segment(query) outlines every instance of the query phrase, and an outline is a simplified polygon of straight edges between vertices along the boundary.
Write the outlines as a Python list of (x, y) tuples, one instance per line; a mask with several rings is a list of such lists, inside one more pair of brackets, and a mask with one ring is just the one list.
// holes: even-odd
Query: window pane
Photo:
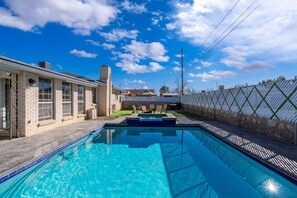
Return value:
[(72, 114), (72, 101), (71, 84), (69, 83), (63, 82), (62, 86), (62, 90), (63, 106), (63, 116), (71, 116)]
[(52, 80), (50, 79), (39, 78), (39, 84), (38, 82), (39, 88), (39, 119), (40, 121), (44, 120), (53, 119), (53, 101), (52, 84)]
[(79, 113), (83, 114), (85, 111), (85, 93), (84, 86), (80, 85), (77, 86), (78, 98), (78, 113)]

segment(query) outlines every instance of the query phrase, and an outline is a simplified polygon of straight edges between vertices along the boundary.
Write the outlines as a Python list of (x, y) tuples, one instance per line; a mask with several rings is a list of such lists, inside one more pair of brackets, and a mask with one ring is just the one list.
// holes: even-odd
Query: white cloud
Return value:
[(173, 62), (175, 65), (179, 65), (181, 64), (177, 61), (173, 61)]
[(160, 16), (161, 15), (161, 11), (154, 11), (150, 13), (154, 16)]
[(223, 49), (222, 51), (226, 53), (227, 53), (227, 57), (220, 60), (220, 62), (230, 67), (234, 67), (242, 71), (249, 72), (253, 72), (262, 70), (267, 69), (272, 67), (272, 65), (264, 62), (263, 61), (255, 60), (248, 62), (246, 57), (248, 56), (248, 48), (243, 46), (237, 46), (233, 47), (228, 47)]
[(149, 89), (149, 87), (145, 85), (141, 88), (144, 89)]
[(158, 25), (159, 21), (159, 19), (157, 18), (152, 18), (152, 25)]
[(125, 85), (134, 84), (145, 84), (147, 83), (141, 80), (127, 80), (125, 77), (124, 82)]
[(123, 49), (129, 54), (125, 54), (126, 58), (131, 59), (137, 62), (140, 60), (144, 59), (149, 58), (155, 61), (162, 62), (167, 62), (169, 59), (169, 57), (165, 55), (167, 51), (163, 45), (161, 43), (157, 42), (148, 43), (138, 42), (134, 40), (131, 43), (131, 44), (124, 46)]
[(150, 62), (148, 66), (146, 65), (141, 65), (131, 61), (126, 60), (122, 60), (121, 62), (116, 63), (116, 66), (120, 67), (123, 71), (125, 71), (130, 74), (143, 73), (147, 73), (159, 71), (164, 69), (164, 67), (155, 62)]
[(159, 14), (160, 15), (155, 15), (152, 19), (152, 25), (158, 25), (159, 27), (159, 21), (160, 23), (163, 19), (163, 16)]
[[(256, 67), (265, 68), (269, 67), (270, 63), (285, 61), (297, 62), (297, 44), (296, 40), (297, 24), (297, 5), (295, 0), (282, 0), (281, 3), (277, 0), (271, 0), (269, 1), (261, 1), (260, 5), (252, 15), (251, 15), (228, 36), (217, 48), (221, 46), (233, 48), (237, 46), (243, 46), (247, 48), (244, 52), (248, 53), (243, 57), (250, 62), (245, 64), (257, 71)], [(193, 44), (200, 46), (218, 23), (220, 18), (226, 14), (235, 3), (233, 0), (218, 1), (214, 0), (193, 0), (193, 3), (182, 3), (185, 1), (178, 1), (175, 5), (176, 11), (171, 22), (167, 24), (167, 29), (173, 30), (182, 38), (187, 40)], [(204, 47), (208, 46), (254, 1), (246, 0), (242, 0), (227, 18), (206, 42)], [(253, 6), (256, 7), (260, 1)], [(227, 63), (226, 59), (224, 62)], [(229, 65), (234, 65), (229, 63)]]
[(115, 45), (107, 43), (103, 43), (102, 46), (105, 48), (103, 49), (110, 50), (115, 48)]
[(196, 74), (190, 73), (189, 74), (190, 77), (199, 78), (204, 82), (211, 80), (220, 80), (226, 78), (233, 77), (237, 74), (231, 71), (214, 70), (212, 70), (212, 71), (200, 73)]
[(198, 70), (202, 69), (202, 67), (198, 66), (195, 68)]
[[(118, 52), (114, 52), (112, 53), (120, 59), (120, 61), (116, 63), (116, 66), (121, 68), (122, 70), (132, 74), (133, 73), (143, 73), (156, 72), (164, 69), (165, 68), (158, 63), (156, 62), (167, 62), (170, 58), (164, 54), (167, 52), (165, 48), (161, 43), (157, 42), (148, 43), (138, 42), (134, 40), (130, 42), (132, 43), (127, 45), (122, 47), (122, 48), (125, 52), (126, 53)], [(142, 64), (139, 62), (143, 61), (146, 61), (147, 60), (154, 60), (146, 64)]]
[(177, 72), (181, 71), (181, 68), (177, 66), (176, 66), (171, 69), (175, 72)]
[(208, 67), (212, 65), (212, 63), (210, 62), (205, 61), (201, 61), (202, 66), (204, 67)]
[(94, 46), (100, 46), (99, 42), (92, 40), (89, 39), (85, 40), (85, 41), (93, 45)]
[(185, 82), (189, 83), (193, 83), (195, 81), (191, 79), (190, 79)]
[(127, 0), (126, 0), (121, 4), (123, 8), (123, 9), (129, 12), (133, 13), (140, 14), (144, 12), (147, 12), (147, 10), (145, 6), (145, 4), (139, 4), (133, 3)]
[(121, 40), (125, 38), (132, 39), (136, 39), (139, 32), (137, 31), (139, 30), (130, 30), (130, 31), (123, 29), (113, 29), (112, 32), (104, 33), (106, 32), (100, 32), (98, 33), (108, 41), (111, 41), (116, 42)]
[(44, 0), (40, 1), (32, 0), (21, 1), (17, 0), (4, 0), (8, 8), (0, 7), (0, 25), (6, 26), (23, 30), (24, 31), (36, 31), (40, 28), (44, 27), (47, 23), (57, 23), (72, 29), (74, 33), (85, 35), (89, 35), (91, 31), (107, 25), (116, 18), (117, 13), (117, 9), (108, 4), (108, 1), (104, 1), (90, 0), (86, 1), (64, 0), (55, 1), (51, 0)]
[(97, 56), (97, 54), (89, 53), (83, 50), (80, 50), (74, 49), (72, 50), (68, 53), (75, 55), (79, 57), (90, 58), (96, 58)]
[(150, 71), (155, 72), (160, 71), (158, 70), (162, 70), (165, 68), (158, 63), (156, 62), (151, 62), (149, 63), (150, 65)]
[(192, 60), (192, 63), (199, 63), (204, 67), (209, 67), (213, 65), (213, 63), (211, 62), (200, 60), (196, 58)]
[(167, 25), (166, 23), (166, 27), (168, 30), (172, 30), (176, 29), (176, 26), (174, 24), (170, 23), (168, 23)]

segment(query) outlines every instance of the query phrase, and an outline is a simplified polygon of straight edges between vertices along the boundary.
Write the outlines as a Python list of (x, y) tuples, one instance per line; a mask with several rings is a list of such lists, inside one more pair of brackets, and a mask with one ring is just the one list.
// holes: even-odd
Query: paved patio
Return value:
[(18, 138), (11, 140), (4, 140), (0, 141), (0, 178), (10, 172), (17, 169), (30, 162), (43, 156), (52, 151), (57, 149), (70, 142), (76, 140), (85, 135), (95, 130), (104, 126), (104, 124), (109, 118), (103, 117), (96, 120), (88, 120), (81, 122), (57, 128), (53, 130), (45, 131), (39, 134), (28, 137)]

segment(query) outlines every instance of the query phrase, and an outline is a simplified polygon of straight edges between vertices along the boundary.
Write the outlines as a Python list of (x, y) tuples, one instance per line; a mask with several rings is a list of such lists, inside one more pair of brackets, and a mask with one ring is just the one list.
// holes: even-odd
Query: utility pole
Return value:
[(181, 48), (181, 95), (184, 95), (184, 60), (182, 59), (184, 59), (183, 55), (184, 57), (183, 48)]

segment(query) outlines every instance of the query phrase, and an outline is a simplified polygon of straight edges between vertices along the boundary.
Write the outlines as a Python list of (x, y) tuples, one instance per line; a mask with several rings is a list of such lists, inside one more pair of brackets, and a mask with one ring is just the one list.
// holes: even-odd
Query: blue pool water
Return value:
[(267, 197), (297, 197), (297, 186), (247, 157), (241, 153), (200, 129), (196, 128), (181, 129), (177, 128), (130, 128), (122, 128), (104, 129), (91, 135), (39, 164), (0, 184), (0, 197), (134, 197), (188, 197)]

